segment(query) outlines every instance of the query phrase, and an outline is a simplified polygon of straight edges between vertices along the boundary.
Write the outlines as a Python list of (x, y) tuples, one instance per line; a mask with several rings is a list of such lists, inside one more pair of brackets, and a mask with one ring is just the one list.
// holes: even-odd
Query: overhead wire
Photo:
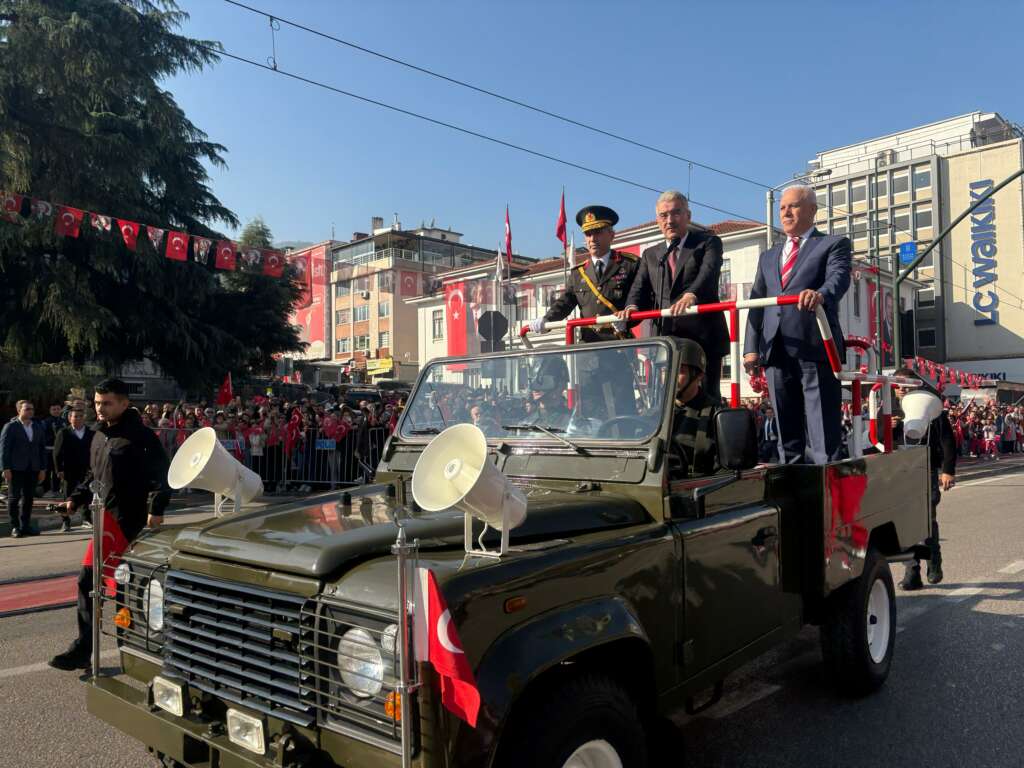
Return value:
[(439, 72), (332, 35), (323, 31), (279, 16), (235, 0), (223, 0), (228, 4), (258, 15), (274, 20), (305, 32), (429, 76), (501, 101), (642, 149), (765, 189), (772, 189), (768, 185), (732, 172), (703, 163), (595, 126), (529, 103)]

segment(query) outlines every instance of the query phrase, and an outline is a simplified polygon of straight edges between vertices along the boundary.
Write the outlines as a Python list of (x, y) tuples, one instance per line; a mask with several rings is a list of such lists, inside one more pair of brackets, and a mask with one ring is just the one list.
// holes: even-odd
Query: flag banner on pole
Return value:
[(0, 192), (0, 219), (13, 223), (16, 223), (20, 214), (24, 198), (23, 196), (14, 193)]
[(445, 297), (447, 336), (447, 355), (452, 356), (458, 356), (465, 355), (467, 351), (466, 317), (467, 309), (464, 291), (466, 285), (462, 282), (445, 286)]
[(426, 568), (417, 568), (417, 578), (416, 613), (414, 618), (415, 636), (415, 655), (418, 660), (432, 664), (440, 680), (441, 702), (447, 709), (472, 727), (476, 727), (480, 704), (480, 695), (472, 670), (464, 652), (457, 630), (433, 572)]
[(284, 263), (283, 252), (274, 250), (267, 250), (263, 252), (263, 274), (272, 277), (281, 277), (283, 273)]
[(216, 405), (221, 406), (228, 405), (234, 398), (232, 387), (231, 373), (228, 372), (218, 391), (215, 403)]
[(134, 253), (137, 249), (137, 240), (140, 227), (139, 223), (123, 220), (118, 220), (118, 226), (125, 244), (128, 249)]
[(168, 259), (183, 261), (187, 260), (188, 244), (188, 235), (181, 232), (169, 232), (168, 234), (165, 255)]
[(512, 254), (512, 237), (508, 204), (506, 207), (505, 232), (505, 253), (509, 268), (509, 276), (511, 276)]
[(565, 208), (565, 194), (563, 188), (558, 218), (556, 224), (556, 236), (562, 244), (563, 252), (566, 251), (567, 245), (567, 227), (566, 229), (567, 220)]
[(215, 265), (216, 269), (227, 270), (236, 270), (236, 251), (234, 242), (229, 240), (223, 240), (218, 243), (217, 247)]
[(84, 211), (78, 209), (65, 206), (59, 206), (54, 222), (54, 232), (59, 236), (63, 236), (77, 238), (80, 233), (80, 226), (84, 216)]

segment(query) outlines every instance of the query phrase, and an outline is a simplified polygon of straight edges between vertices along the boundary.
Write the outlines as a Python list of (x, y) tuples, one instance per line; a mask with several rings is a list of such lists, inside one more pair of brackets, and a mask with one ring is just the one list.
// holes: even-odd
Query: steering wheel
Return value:
[[(649, 429), (649, 425), (644, 419), (634, 416), (619, 416), (606, 421), (597, 432), (596, 437), (601, 438), (615, 437), (622, 438), (636, 438), (645, 434)], [(622, 427), (626, 425), (632, 425), (631, 434), (623, 434)]]

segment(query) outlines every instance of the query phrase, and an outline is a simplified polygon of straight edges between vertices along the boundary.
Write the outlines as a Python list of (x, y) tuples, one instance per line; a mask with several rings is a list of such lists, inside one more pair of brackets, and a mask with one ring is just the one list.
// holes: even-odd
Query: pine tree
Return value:
[[(171, 0), (0, 0), (0, 188), (145, 224), (216, 238), (215, 225), (237, 226), (237, 217), (212, 194), (204, 164), (223, 167), (225, 150), (190, 121), (169, 92), (160, 87), (161, 80), (178, 73), (197, 72), (217, 61), (215, 42), (193, 40), (176, 33), (186, 17)], [(271, 353), (301, 349), (297, 332), (287, 322), (287, 313), (299, 290), (292, 282), (253, 275), (222, 276), (209, 265), (166, 260), (141, 231), (136, 254), (126, 248), (115, 225), (110, 232), (95, 230), (86, 219), (78, 239), (55, 236), (51, 220), (34, 220), (19, 224), (0, 223), (0, 344), (7, 355), (27, 362), (92, 360), (109, 367), (148, 356), (187, 388), (219, 382), (225, 370), (269, 365)]]

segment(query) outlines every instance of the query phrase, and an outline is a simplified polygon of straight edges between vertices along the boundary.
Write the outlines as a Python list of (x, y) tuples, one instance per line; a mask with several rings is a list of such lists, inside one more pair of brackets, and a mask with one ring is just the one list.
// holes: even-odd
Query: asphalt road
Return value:
[[(846, 767), (906, 765), (1011, 768), (1024, 764), (1024, 683), (1024, 534), (1021, 530), (1024, 493), (1024, 461), (1010, 460), (967, 469), (939, 508), (946, 576), (944, 584), (898, 597), (899, 623), (895, 661), (888, 683), (878, 694), (855, 701), (836, 696), (823, 676), (816, 631), (808, 629), (790, 643), (747, 666), (729, 679), (722, 702), (698, 716), (674, 715), (680, 766), (827, 766)], [(74, 627), (73, 609), (61, 609), (0, 619), (0, 717), (5, 733), (0, 740), (0, 767), (37, 768), (56, 766), (154, 766), (154, 762), (136, 741), (103, 725), (85, 712), (85, 691), (76, 674), (50, 670), (44, 662), (67, 645)], [(77, 569), (86, 536), (52, 533), (29, 539), (0, 541), (0, 580), (58, 574)], [(116, 655), (108, 649), (105, 663), (116, 664)], [(893, 567), (897, 581), (903, 566)]]

